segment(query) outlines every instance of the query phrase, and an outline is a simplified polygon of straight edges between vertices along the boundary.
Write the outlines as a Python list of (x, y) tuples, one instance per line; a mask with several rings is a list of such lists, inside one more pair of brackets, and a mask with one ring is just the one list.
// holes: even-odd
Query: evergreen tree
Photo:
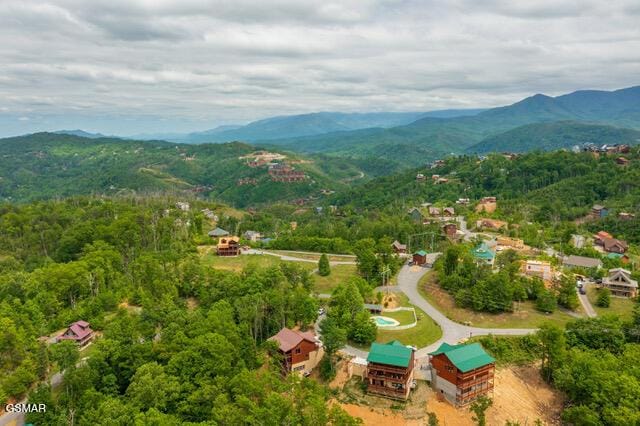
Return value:
[(320, 258), (318, 264), (318, 272), (320, 276), (329, 276), (331, 272), (330, 265), (328, 258), (328, 256), (324, 253), (323, 253)]
[(610, 306), (611, 298), (611, 293), (610, 289), (606, 288), (602, 288), (599, 292), (596, 304), (600, 307), (604, 307), (606, 308)]

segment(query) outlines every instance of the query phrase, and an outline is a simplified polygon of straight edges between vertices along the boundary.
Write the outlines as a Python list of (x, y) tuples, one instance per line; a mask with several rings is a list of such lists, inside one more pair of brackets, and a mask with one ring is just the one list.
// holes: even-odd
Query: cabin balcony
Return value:
[(393, 387), (381, 385), (376, 385), (369, 383), (367, 387), (367, 392), (382, 395), (393, 399), (397, 399), (406, 400), (409, 394), (409, 388), (405, 386), (399, 387)]

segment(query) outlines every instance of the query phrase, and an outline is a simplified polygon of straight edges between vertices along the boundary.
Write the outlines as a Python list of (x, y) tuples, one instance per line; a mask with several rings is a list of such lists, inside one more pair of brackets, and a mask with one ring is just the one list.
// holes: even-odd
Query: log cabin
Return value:
[(282, 356), (282, 367), (284, 375), (292, 372), (303, 375), (308, 375), (317, 365), (321, 359), (324, 353), (322, 346), (311, 331), (303, 332), (292, 330), (285, 327), (280, 330), (277, 334), (268, 339), (277, 343), (279, 351)]
[(240, 249), (239, 238), (235, 236), (230, 236), (228, 237), (222, 237), (220, 238), (216, 247), (216, 251), (218, 256), (236, 256), (240, 254)]
[(451, 403), (458, 407), (467, 405), (482, 395), (486, 395), (493, 392), (494, 382), (495, 359), (488, 355), (479, 343), (454, 345), (442, 343), (437, 350), (429, 354), (429, 362), (431, 366), (431, 383), (435, 390)]
[(410, 348), (395, 340), (385, 344), (373, 343), (368, 354), (366, 376), (367, 392), (380, 395), (394, 399), (406, 400), (410, 392), (413, 379), (414, 357), (414, 351)]

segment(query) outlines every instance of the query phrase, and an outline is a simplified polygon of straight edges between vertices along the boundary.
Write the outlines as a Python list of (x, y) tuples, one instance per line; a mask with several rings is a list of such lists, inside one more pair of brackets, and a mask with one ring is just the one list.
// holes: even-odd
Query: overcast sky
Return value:
[(322, 111), (420, 111), (449, 108), (482, 107), (508, 104), (535, 93), (556, 95), (583, 88), (614, 89), (640, 84), (640, 0), (449, 0), (445, 1), (357, 0), (0, 0), (0, 136), (72, 127), (120, 135), (148, 132), (181, 132), (206, 129), (221, 124), (244, 122), (275, 115)]

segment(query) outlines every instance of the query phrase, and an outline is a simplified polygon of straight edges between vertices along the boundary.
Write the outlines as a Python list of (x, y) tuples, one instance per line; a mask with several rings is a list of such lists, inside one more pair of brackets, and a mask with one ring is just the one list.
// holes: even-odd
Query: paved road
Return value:
[[(418, 285), (419, 281), (429, 270), (428, 268), (416, 267), (412, 267), (404, 265), (398, 275), (398, 285), (402, 292), (406, 294), (412, 304), (420, 308), (436, 322), (441, 328), (443, 332), (441, 339), (426, 347), (419, 349), (416, 353), (416, 358), (423, 358), (433, 351), (444, 342), (451, 344), (459, 343), (460, 341), (474, 336), (491, 334), (496, 335), (524, 335), (534, 333), (536, 329), (481, 328), (462, 325), (451, 320), (426, 301), (418, 291)], [(343, 349), (348, 354), (361, 357), (366, 358), (367, 352), (348, 346)]]
[(417, 267), (411, 267), (404, 265), (398, 276), (398, 283), (403, 292), (407, 295), (411, 303), (423, 310), (426, 313), (442, 328), (443, 334), (442, 338), (438, 341), (429, 346), (422, 348), (417, 351), (416, 357), (423, 357), (434, 350), (443, 342), (455, 344), (462, 340), (473, 336), (493, 334), (496, 335), (525, 335), (535, 332), (535, 329), (482, 328), (466, 326), (453, 321), (448, 318), (423, 298), (418, 291), (418, 283), (420, 279), (430, 269)]
[[(587, 316), (592, 318), (597, 316), (597, 313), (593, 307), (588, 299), (586, 294), (581, 294), (577, 289), (578, 297), (582, 305)], [(582, 284), (586, 286), (590, 284)]]
[[(268, 255), (278, 257), (282, 260), (286, 261), (303, 262), (318, 264), (318, 260), (308, 259), (277, 253), (271, 252), (267, 250), (250, 249), (242, 252), (243, 255)], [(330, 265), (356, 265), (356, 261), (329, 261)], [(337, 256), (345, 256), (343, 255), (334, 255)], [(332, 256), (329, 253), (328, 256)]]

